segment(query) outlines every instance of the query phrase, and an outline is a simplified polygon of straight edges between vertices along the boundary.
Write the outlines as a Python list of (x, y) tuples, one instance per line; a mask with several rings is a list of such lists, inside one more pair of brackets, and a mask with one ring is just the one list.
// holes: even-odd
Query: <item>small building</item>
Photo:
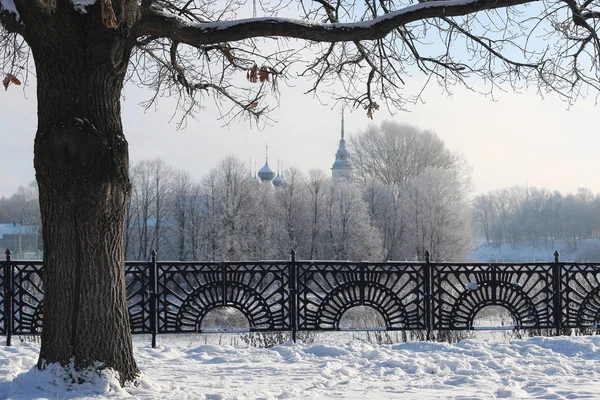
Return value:
[(38, 250), (38, 246), (39, 226), (35, 225), (36, 226), (23, 225), (23, 223), (12, 222), (10, 223), (0, 223), (0, 249), (4, 250), (9, 248), (12, 252), (13, 258), (18, 259), (36, 259), (40, 257)]

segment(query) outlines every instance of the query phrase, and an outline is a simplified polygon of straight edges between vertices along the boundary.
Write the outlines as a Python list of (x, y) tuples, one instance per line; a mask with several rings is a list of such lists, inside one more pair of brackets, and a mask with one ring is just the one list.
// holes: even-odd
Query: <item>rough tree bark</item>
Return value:
[(37, 10), (22, 15), (26, 26), (37, 26), (28, 33), (28, 40), (35, 62), (37, 74), (38, 128), (35, 140), (34, 163), (39, 187), (45, 252), (44, 285), (45, 295), (43, 333), (38, 367), (42, 368), (49, 363), (74, 364), (77, 370), (89, 367), (112, 368), (119, 372), (122, 382), (133, 380), (139, 373), (133, 357), (129, 318), (126, 301), (124, 269), (124, 222), (126, 205), (130, 194), (128, 146), (123, 133), (120, 111), (120, 95), (133, 43), (122, 31), (102, 28), (100, 18), (87, 19), (72, 9), (59, 9), (50, 18)]

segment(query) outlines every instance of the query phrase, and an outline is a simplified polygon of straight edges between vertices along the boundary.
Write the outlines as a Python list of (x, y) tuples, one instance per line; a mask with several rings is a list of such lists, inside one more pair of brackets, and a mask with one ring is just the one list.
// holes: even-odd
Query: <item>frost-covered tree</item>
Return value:
[(303, 177), (300, 171), (295, 168), (288, 168), (284, 173), (284, 184), (276, 188), (275, 193), (275, 226), (277, 234), (277, 242), (276, 246), (277, 250), (275, 257), (282, 256), (281, 252), (288, 252), (293, 248), (299, 257), (307, 257), (308, 244), (309, 218), (309, 210), (308, 191)]
[(381, 239), (379, 231), (371, 223), (366, 204), (363, 199), (359, 187), (352, 183), (337, 182), (337, 183), (329, 182), (325, 203), (325, 225), (324, 229), (330, 250), (328, 258), (339, 260), (354, 260), (359, 261), (364, 260), (381, 261)]
[(365, 130), (351, 137), (350, 142), (353, 159), (357, 175), (364, 181), (375, 179), (389, 186), (399, 186), (407, 180), (416, 177), (428, 168), (438, 168), (448, 170), (457, 170), (462, 166), (459, 161), (460, 157), (446, 148), (445, 144), (435, 132), (421, 130), (413, 126), (392, 121), (385, 121), (379, 125), (371, 125)]
[(219, 163), (209, 175), (210, 177), (205, 195), (210, 205), (211, 231), (209, 238), (213, 253), (213, 260), (239, 260), (249, 258), (251, 251), (255, 255), (258, 251), (256, 247), (256, 232), (260, 210), (256, 207), (260, 199), (256, 183), (248, 177), (247, 167), (243, 162), (233, 157), (227, 157)]
[(153, 249), (166, 257), (171, 250), (174, 242), (170, 241), (170, 232), (174, 225), (170, 210), (172, 206), (172, 185), (173, 171), (162, 159), (142, 160), (132, 168), (131, 175), (132, 195), (127, 209), (125, 226), (128, 233), (126, 244), (126, 250), (131, 258), (137, 260), (148, 260)]
[(424, 259), (424, 252), (429, 249), (432, 259), (439, 261), (446, 261), (465, 260), (471, 249), (472, 238), (470, 212), (462, 182), (457, 182), (455, 174), (442, 168), (428, 169), (408, 182), (406, 186), (407, 202), (410, 217), (408, 219), (410, 236), (406, 242), (409, 247), (408, 252), (411, 246), (417, 259)]
[(19, 222), (28, 225), (39, 225), (41, 222), (38, 198), (38, 190), (36, 182), (32, 182), (26, 187), (21, 186), (17, 190), (17, 192), (10, 196), (0, 198), (0, 222)]
[[(323, 84), (337, 92), (337, 98), (364, 109), (371, 118), (382, 102), (399, 109), (412, 97), (403, 90), (403, 82), (417, 71), (447, 87), (474, 77), (493, 86), (504, 82), (518, 87), (532, 83), (544, 90), (555, 90), (568, 101), (586, 93), (598, 94), (599, 39), (597, 33), (597, 0), (466, 0), (375, 2), (356, 3), (344, 0), (289, 3), (183, 0), (0, 0), (0, 62), (5, 86), (19, 82), (28, 70), (32, 59), (37, 87), (38, 123), (34, 149), (34, 162), (39, 189), (45, 253), (43, 329), (39, 368), (55, 363), (67, 364), (72, 360), (77, 369), (100, 363), (119, 372), (122, 382), (134, 379), (139, 374), (132, 353), (124, 285), (124, 220), (130, 191), (128, 149), (120, 117), (120, 95), (127, 77), (156, 91), (151, 102), (161, 95), (178, 96), (181, 113), (194, 114), (208, 95), (234, 107), (223, 115), (248, 114), (260, 117), (268, 108), (267, 90), (278, 91), (278, 82), (296, 75), (293, 67), (303, 65), (300, 76), (311, 85), (310, 92), (318, 91)], [(257, 40), (261, 37), (300, 39), (296, 40)], [(533, 3), (528, 9), (518, 6)]]
[[(362, 184), (364, 196), (372, 219), (383, 235), (384, 257), (389, 260), (414, 259), (423, 259), (425, 250), (429, 250), (435, 258), (460, 260), (464, 258), (471, 237), (469, 219), (456, 216), (455, 211), (465, 207), (470, 184), (469, 170), (462, 156), (448, 149), (438, 135), (430, 131), (424, 131), (409, 125), (392, 122), (384, 122), (378, 126), (372, 125), (350, 139), (358, 178)], [(437, 196), (432, 190), (438, 190)]]
[(388, 186), (373, 178), (369, 178), (362, 186), (363, 196), (367, 205), (372, 225), (380, 230), (382, 236), (383, 256), (383, 260), (400, 260), (408, 258), (405, 245), (411, 233), (408, 229), (408, 221), (409, 215), (406, 200), (405, 191), (401, 190), (399, 186)]
[(195, 200), (193, 194), (193, 184), (189, 172), (179, 171), (174, 173), (173, 177), (172, 194), (171, 199), (172, 203), (171, 208), (171, 213), (176, 224), (177, 238), (177, 260), (186, 260), (188, 255), (187, 246), (189, 239), (189, 232), (191, 228), (191, 218), (193, 214), (193, 208), (195, 205)]
[(557, 191), (552, 191), (531, 187), (514, 187), (500, 189), (479, 195), (474, 198), (472, 206), (475, 225), (484, 236), (488, 233), (490, 242), (498, 248), (507, 243), (514, 248), (525, 246), (553, 250), (555, 240), (568, 240), (575, 250), (578, 246), (578, 242), (582, 239), (596, 239), (600, 237), (600, 194), (595, 195), (588, 189), (580, 188), (575, 195), (571, 193), (564, 195)]
[(319, 258), (323, 257), (322, 244), (320, 241), (321, 236), (323, 233), (323, 226), (325, 219), (325, 211), (326, 197), (328, 185), (328, 181), (327, 177), (323, 171), (316, 169), (309, 170), (308, 176), (305, 181), (307, 192), (308, 207), (309, 233), (309, 248), (308, 255), (309, 259)]

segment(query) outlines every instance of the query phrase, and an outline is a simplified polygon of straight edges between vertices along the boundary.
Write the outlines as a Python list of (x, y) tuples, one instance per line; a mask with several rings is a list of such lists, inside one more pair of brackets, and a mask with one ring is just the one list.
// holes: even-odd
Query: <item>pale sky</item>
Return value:
[[(451, 149), (462, 152), (471, 165), (475, 193), (513, 185), (539, 186), (568, 193), (585, 186), (600, 194), (600, 133), (593, 118), (598, 112), (592, 100), (580, 100), (570, 109), (553, 94), (544, 99), (533, 93), (523, 94), (497, 93), (496, 101), (457, 87), (452, 98), (443, 94), (439, 87), (431, 85), (424, 95), (425, 104), (410, 105), (410, 112), (398, 112), (392, 117), (383, 109), (375, 114), (374, 123), (392, 119), (435, 131)], [(122, 111), (126, 135), (130, 145), (130, 157), (133, 163), (145, 159), (160, 157), (172, 167), (189, 171), (198, 181), (222, 158), (233, 154), (246, 162), (251, 156), (259, 168), (263, 165), (265, 143), (269, 143), (269, 162), (274, 168), (279, 158), (288, 166), (294, 166), (306, 173), (310, 168), (321, 168), (329, 173), (339, 141), (341, 111), (322, 104), (311, 96), (303, 95), (301, 88), (283, 88), (280, 106), (270, 116), (278, 122), (261, 131), (244, 122), (223, 127), (212, 108), (198, 114), (196, 120), (190, 120), (185, 130), (177, 131), (175, 121), (170, 121), (174, 105), (168, 100), (162, 100), (159, 111), (145, 111), (137, 104), (151, 94), (142, 88), (126, 87)], [(33, 160), (33, 142), (36, 126), (35, 86), (30, 86), (24, 91), (12, 85), (8, 91), (0, 91), (0, 196), (13, 194), (20, 185), (26, 185), (34, 179)], [(362, 109), (346, 113), (346, 134), (351, 135), (371, 123)], [(407, 85), (418, 85), (416, 81), (407, 80)]]

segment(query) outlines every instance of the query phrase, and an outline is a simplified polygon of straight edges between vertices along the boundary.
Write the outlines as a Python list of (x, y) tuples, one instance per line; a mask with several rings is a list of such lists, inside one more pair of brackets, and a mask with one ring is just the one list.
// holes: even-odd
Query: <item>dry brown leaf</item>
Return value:
[(379, 110), (379, 105), (375, 102), (373, 102), (369, 107), (365, 106), (366, 109), (367, 107), (367, 117), (373, 120), (373, 116), (374, 112), (375, 111)]
[(261, 83), (265, 81), (269, 81), (269, 73), (267, 67), (263, 66), (260, 69), (259, 74), (259, 78)]
[(229, 45), (226, 45), (224, 52), (226, 58), (231, 65), (235, 66), (235, 59), (233, 56)]
[(3, 85), (5, 89), (6, 92), (8, 88), (8, 87), (11, 83), (17, 85), (21, 85), (21, 81), (14, 75), (9, 73), (9, 74), (6, 75), (2, 82)]
[(247, 74), (247, 78), (250, 82), (254, 83), (258, 82), (258, 66), (255, 64), (252, 68)]

